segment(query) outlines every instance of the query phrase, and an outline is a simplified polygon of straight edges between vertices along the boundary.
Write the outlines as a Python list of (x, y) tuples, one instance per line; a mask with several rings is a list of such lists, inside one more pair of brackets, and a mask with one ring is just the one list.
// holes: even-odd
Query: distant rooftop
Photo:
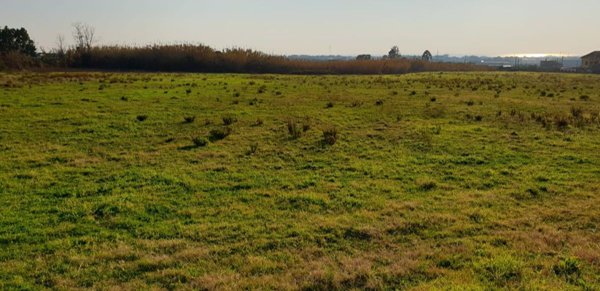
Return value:
[(581, 57), (583, 58), (596, 57), (600, 57), (600, 51), (595, 51), (593, 52), (588, 54), (584, 56)]

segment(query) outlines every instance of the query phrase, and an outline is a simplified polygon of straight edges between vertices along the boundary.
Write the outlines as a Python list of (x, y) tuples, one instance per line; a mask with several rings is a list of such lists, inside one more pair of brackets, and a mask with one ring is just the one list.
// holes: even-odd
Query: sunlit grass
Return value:
[(208, 289), (445, 289), (451, 286), (474, 289), (596, 289), (600, 283), (599, 211), (600, 195), (600, 77), (584, 75), (477, 73), (433, 73), (396, 76), (290, 76), (268, 75), (81, 73), (30, 74), (0, 74), (0, 289), (81, 288), (146, 289), (150, 287)]

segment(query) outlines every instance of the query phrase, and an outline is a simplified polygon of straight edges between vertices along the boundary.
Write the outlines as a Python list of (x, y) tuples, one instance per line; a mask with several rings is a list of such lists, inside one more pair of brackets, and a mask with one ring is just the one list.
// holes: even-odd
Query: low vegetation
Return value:
[[(600, 77), (592, 75), (521, 73), (426, 73), (395, 76), (347, 76), (96, 73), (0, 73), (0, 289), (199, 289), (204, 290), (275, 289), (339, 290), (356, 289), (443, 289), (594, 290), (600, 288), (600, 183)], [(127, 57), (134, 52), (123, 48), (102, 61), (112, 65), (112, 56)], [(97, 56), (109, 53), (105, 48)]]

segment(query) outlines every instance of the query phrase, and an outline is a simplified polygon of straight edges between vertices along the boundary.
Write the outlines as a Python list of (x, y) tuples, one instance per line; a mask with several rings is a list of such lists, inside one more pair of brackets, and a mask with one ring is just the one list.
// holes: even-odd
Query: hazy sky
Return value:
[(347, 0), (99, 0), (0, 0), (0, 26), (26, 27), (36, 42), (47, 49), (54, 47), (56, 36), (61, 33), (71, 40), (71, 25), (75, 22), (85, 22), (95, 27), (101, 44), (139, 44), (185, 42), (206, 44), (219, 49), (232, 46), (256, 49), (269, 53), (284, 54), (334, 54), (353, 55), (362, 53), (385, 54), (392, 45), (398, 45), (403, 54), (420, 54), (426, 49), (443, 54), (505, 55), (519, 53), (558, 53), (579, 55), (600, 49), (600, 0), (373, 0), (369, 1)]

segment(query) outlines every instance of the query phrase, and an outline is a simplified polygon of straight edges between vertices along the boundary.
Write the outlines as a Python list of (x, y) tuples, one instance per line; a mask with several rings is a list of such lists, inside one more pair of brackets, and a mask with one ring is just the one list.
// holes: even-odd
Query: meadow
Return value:
[(261, 289), (283, 290), (414, 289), (497, 289), (596, 290), (600, 282), (600, 75), (511, 73), (429, 73), (375, 76), (311, 76), (297, 75), (106, 73), (71, 72), (67, 73), (0, 73), (0, 290), (77, 289), (189, 289), (218, 290)]

